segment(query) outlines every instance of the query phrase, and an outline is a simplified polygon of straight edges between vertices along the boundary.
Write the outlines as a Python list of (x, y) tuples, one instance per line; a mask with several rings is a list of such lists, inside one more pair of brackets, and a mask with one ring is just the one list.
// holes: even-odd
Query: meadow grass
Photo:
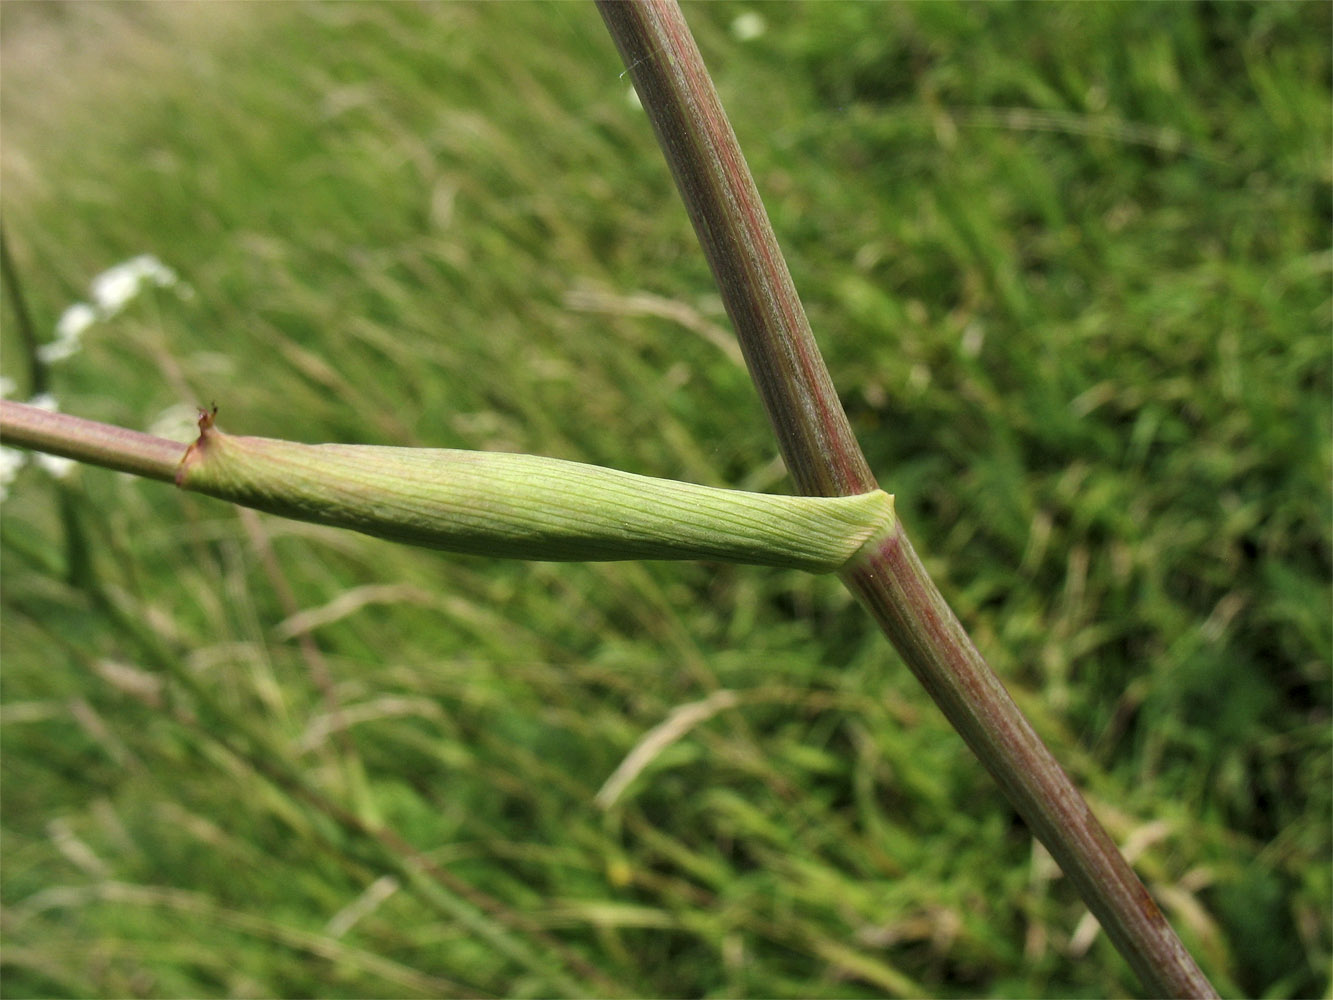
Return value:
[[(90, 468), (58, 481), (30, 466), (3, 504), (0, 722), (4, 996), (1125, 995), (1138, 987), (1075, 896), (859, 608), (832, 578), (717, 565), (509, 563), (435, 554), (269, 518)], [(1330, 14), (1327, 5), (725, 5), (687, 7), (858, 435), (950, 601), (1224, 994), (1327, 995), (1333, 960), (1330, 705)], [(80, 352), (49, 371), (64, 410), (147, 430), (215, 400), (227, 431), (295, 439), (527, 451), (714, 485), (783, 492), (789, 486), (682, 207), (592, 5), (61, 5), (10, 2), (0, 10), (3, 221), (29, 310), (43, 336), (100, 270), (149, 251), (182, 276), (87, 332)], [(21, 399), (32, 385), (12, 295), (5, 294), (2, 367)], [(598, 790), (655, 729), (662, 743), (615, 796)], [(758, 13), (764, 32), (742, 40), (737, 18)]]

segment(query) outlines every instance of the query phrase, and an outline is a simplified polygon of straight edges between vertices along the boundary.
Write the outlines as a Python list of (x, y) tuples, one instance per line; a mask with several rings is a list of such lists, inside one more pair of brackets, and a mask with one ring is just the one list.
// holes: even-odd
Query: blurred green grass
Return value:
[[(441, 556), (256, 516), (93, 469), (58, 482), (29, 466), (3, 506), (0, 752), (4, 996), (868, 995), (1113, 996), (1139, 989), (1078, 901), (870, 624), (833, 580), (720, 566), (511, 564)], [(1330, 996), (1330, 282), (1329, 7), (1318, 5), (714, 4), (688, 8), (859, 436), (959, 615), (1133, 860), (1210, 976), (1229, 995)], [(0, 9), (3, 220), (30, 310), (43, 333), (108, 265), (150, 251), (179, 272), (192, 294), (160, 289), (86, 335), (83, 351), (50, 372), (63, 410), (146, 429), (183, 407), (216, 400), (228, 431), (305, 439), (523, 450), (752, 490), (789, 488), (685, 216), (594, 10), (581, 4), (51, 5), (9, 1)], [(593, 796), (642, 738), (670, 719), (676, 736), (604, 811)], [(21, 398), (32, 382), (7, 293), (1, 365)], [(767, 30), (742, 41), (736, 19), (757, 12)]]

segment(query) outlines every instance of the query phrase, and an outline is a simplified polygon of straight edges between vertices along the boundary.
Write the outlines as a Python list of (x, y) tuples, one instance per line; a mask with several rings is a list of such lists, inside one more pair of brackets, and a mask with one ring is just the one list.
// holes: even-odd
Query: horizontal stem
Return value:
[(139, 432), (11, 401), (0, 400), (0, 443), (37, 450), (160, 481), (172, 482), (188, 446), (181, 443)]
[(305, 443), (221, 434), (206, 419), (176, 479), (183, 488), (284, 516), (353, 530), (403, 543), (475, 555), (545, 561), (596, 561), (638, 559), (688, 559), (796, 568), (818, 573), (841, 569), (863, 547), (893, 527), (893, 499), (880, 491), (845, 497), (822, 498), (760, 494), (637, 475), (593, 465), (533, 455), (448, 449)]
[(128, 430), (15, 403), (3, 403), (0, 420), (4, 441), (174, 483), (185, 489), (290, 518), (354, 530), (401, 543), (483, 556), (550, 561), (661, 559), (708, 560), (833, 572), (893, 529), (893, 498), (877, 490), (854, 496), (810, 497), (760, 494), (642, 476), (591, 465), (531, 455), (443, 449), (304, 443), (224, 434), (213, 426), (213, 414), (201, 414), (199, 437), (190, 447)]

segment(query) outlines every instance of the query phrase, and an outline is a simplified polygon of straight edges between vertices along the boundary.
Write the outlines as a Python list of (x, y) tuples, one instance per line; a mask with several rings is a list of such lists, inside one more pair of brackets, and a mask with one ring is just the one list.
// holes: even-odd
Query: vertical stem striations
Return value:
[(1153, 997), (1215, 997), (1216, 993), (1073, 783), (1022, 714), (995, 673), (988, 666), (927, 573), (899, 522), (891, 535), (840, 575), (877, 621), (915, 675), (1077, 889), (1114, 944)]
[[(676, 0), (597, 0), (600, 13), (629, 71), (675, 179), (736, 330), (746, 361), (776, 432), (782, 454), (799, 488), (807, 494), (830, 495), (866, 492), (877, 487), (834, 390), (752, 178)], [(1217, 996), (1079, 793), (981, 657), (922, 566), (899, 522), (840, 575), (879, 623), (911, 669), (1069, 877), (1146, 987), (1158, 996)]]
[(877, 486), (842, 409), (746, 162), (688, 28), (676, 3), (599, 1), (599, 9), (627, 67), (671, 169), (734, 326), (748, 366), (776, 432), (785, 462), (803, 493), (824, 496), (865, 493)]

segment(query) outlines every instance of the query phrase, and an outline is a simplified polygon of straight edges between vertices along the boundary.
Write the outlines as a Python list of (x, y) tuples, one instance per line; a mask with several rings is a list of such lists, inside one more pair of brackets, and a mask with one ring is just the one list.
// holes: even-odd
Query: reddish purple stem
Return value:
[[(598, 0), (599, 10), (628, 70), (673, 174), (734, 325), (750, 372), (775, 430), (781, 452), (800, 490), (811, 495), (855, 494), (877, 487), (835, 392), (744, 158), (676, 0)], [(1073, 882), (1123, 955), (1155, 996), (1216, 996), (1215, 992), (1063, 770), (1041, 742), (944, 601), (898, 524), (886, 539), (840, 575), (876, 619), (908, 665)]]

